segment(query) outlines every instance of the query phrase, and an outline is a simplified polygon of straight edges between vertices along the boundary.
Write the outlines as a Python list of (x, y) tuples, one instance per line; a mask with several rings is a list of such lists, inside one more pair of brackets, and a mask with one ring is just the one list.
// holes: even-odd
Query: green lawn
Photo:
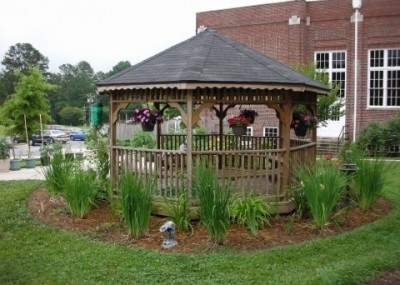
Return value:
[(400, 163), (394, 163), (387, 181), (387, 197), (394, 203), (394, 209), (389, 216), (354, 231), (323, 239), (319, 239), (301, 244), (247, 253), (237, 253), (225, 250), (206, 254), (159, 253), (123, 245), (109, 244), (73, 233), (53, 229), (37, 223), (29, 214), (25, 205), (28, 194), (44, 184), (39, 181), (0, 181), (0, 284), (319, 284), (359, 284), (377, 277), (385, 271), (400, 267), (400, 198), (398, 178), (400, 174)]

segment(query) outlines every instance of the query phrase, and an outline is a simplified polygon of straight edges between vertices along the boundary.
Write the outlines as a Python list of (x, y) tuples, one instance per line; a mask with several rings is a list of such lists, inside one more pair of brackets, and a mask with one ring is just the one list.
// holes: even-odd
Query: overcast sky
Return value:
[(83, 60), (87, 61), (96, 72), (100, 71), (107, 72), (120, 61), (127, 60), (133, 65), (145, 59), (195, 35), (196, 29), (195, 24), (197, 12), (207, 11), (287, 1), (291, 0), (139, 0), (0, 0), (0, 62), (11, 46), (20, 43), (29, 43), (40, 52), (49, 59), (50, 72), (58, 72), (59, 65), (68, 63), (74, 65)]

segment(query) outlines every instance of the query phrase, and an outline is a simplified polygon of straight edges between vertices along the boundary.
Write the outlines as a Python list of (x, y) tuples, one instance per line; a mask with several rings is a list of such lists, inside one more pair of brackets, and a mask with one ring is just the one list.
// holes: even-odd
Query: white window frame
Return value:
[(253, 127), (251, 126), (247, 126), (246, 131), (246, 136), (253, 136)]
[[(400, 48), (398, 47), (396, 48), (374, 48), (368, 50), (368, 74), (367, 81), (368, 79), (367, 102), (367, 109), (399, 109), (400, 105), (396, 106), (387, 106), (388, 85), (387, 87), (388, 81), (388, 71), (400, 71), (400, 66), (396, 66), (390, 67), (388, 65), (388, 50), (399, 50)], [(382, 79), (383, 83), (382, 87), (383, 91), (382, 105), (370, 105), (371, 79), (371, 71), (383, 71), (383, 77)], [(383, 51), (384, 55), (383, 56), (383, 66), (375, 67), (371, 67), (371, 51)], [(400, 89), (398, 95), (400, 98)]]
[(268, 137), (266, 136), (267, 132), (267, 128), (268, 129), (276, 131), (276, 136), (268, 136), (271, 137), (278, 137), (279, 135), (279, 128), (277, 127), (270, 126), (266, 126), (264, 127), (263, 128), (263, 137)]
[[(328, 53), (329, 55), (329, 62), (328, 60), (329, 67), (324, 69), (316, 69), (316, 72), (323, 72), (328, 74), (329, 80), (332, 83), (333, 73), (339, 73), (343, 72), (344, 74), (344, 86), (340, 86), (342, 87), (340, 88), (343, 93), (338, 97), (342, 98), (346, 98), (347, 80), (347, 54), (346, 50), (331, 50), (329, 51), (315, 51), (314, 54), (314, 64), (318, 63), (317, 62), (317, 55), (319, 54)], [(344, 53), (344, 64), (345, 64), (344, 68), (333, 68), (333, 54), (336, 53)]]

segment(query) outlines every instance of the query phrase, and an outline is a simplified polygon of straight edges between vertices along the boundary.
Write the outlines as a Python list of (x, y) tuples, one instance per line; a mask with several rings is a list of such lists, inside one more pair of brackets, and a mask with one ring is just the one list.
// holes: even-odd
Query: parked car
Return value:
[(43, 134), (43, 139), (42, 136), (39, 134), (33, 134), (30, 139), (30, 143), (33, 147), (34, 146), (38, 144), (48, 144), (52, 143), (52, 140), (50, 136), (45, 134)]
[(75, 127), (69, 128), (64, 127), (62, 128), (58, 129), (68, 134), (69, 135), (70, 135), (74, 132), (81, 131), (81, 129), (79, 128), (73, 128)]
[(51, 141), (52, 143), (59, 142), (65, 143), (70, 140), (70, 139), (69, 135), (62, 131), (58, 130), (45, 130), (44, 133), (45, 136), (49, 136), (51, 139)]
[(81, 130), (73, 132), (70, 134), (70, 138), (73, 142), (75, 140), (80, 140), (82, 141), (86, 140), (87, 135), (88, 137), (88, 132)]
[(15, 144), (21, 143), (25, 143), (26, 141), (26, 140), (25, 136), (20, 135), (16, 135), (12, 138), (12, 142)]
[(59, 125), (53, 124), (51, 125), (46, 125), (46, 129), (49, 130), (60, 130), (66, 127), (62, 126), (64, 125)]

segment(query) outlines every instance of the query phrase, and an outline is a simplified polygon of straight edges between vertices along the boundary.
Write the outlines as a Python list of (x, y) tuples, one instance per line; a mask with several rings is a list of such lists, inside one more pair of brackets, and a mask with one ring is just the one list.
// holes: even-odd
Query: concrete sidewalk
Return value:
[(44, 171), (44, 167), (42, 166), (38, 166), (34, 168), (21, 168), (20, 170), (12, 171), (0, 172), (0, 180), (25, 180), (29, 179), (40, 180), (44, 180), (44, 174), (43, 176)]

